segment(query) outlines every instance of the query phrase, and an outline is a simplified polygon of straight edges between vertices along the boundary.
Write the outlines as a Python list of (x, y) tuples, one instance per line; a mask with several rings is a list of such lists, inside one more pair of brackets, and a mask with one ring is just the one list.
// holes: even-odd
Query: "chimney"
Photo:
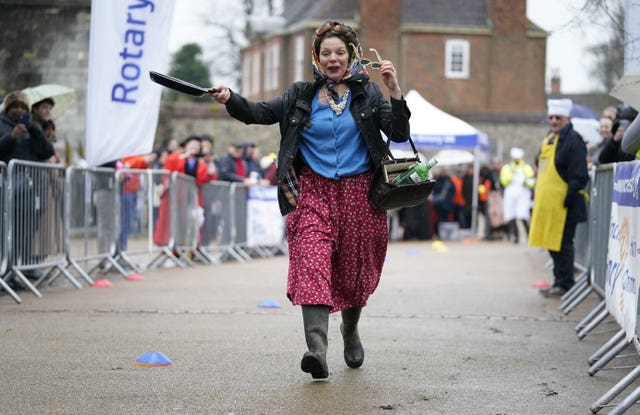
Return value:
[(367, 50), (372, 47), (378, 49), (382, 57), (398, 63), (399, 55), (399, 29), (401, 20), (402, 0), (368, 0), (359, 2), (360, 24), (360, 29), (358, 34), (364, 50), (365, 55), (371, 53)]
[(510, 34), (524, 35), (527, 28), (526, 5), (526, 0), (489, 0), (489, 15), (495, 32), (503, 36)]
[(551, 95), (561, 95), (561, 79), (558, 68), (553, 68), (552, 73), (550, 84), (550, 91)]

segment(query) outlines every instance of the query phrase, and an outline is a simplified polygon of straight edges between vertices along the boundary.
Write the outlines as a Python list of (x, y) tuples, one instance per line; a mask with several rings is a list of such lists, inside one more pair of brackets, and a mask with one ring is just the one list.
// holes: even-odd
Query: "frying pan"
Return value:
[(216, 89), (207, 89), (190, 83), (174, 77), (153, 71), (149, 71), (151, 80), (161, 85), (174, 90), (180, 92), (194, 96), (199, 97), (209, 93), (215, 93), (219, 91)]

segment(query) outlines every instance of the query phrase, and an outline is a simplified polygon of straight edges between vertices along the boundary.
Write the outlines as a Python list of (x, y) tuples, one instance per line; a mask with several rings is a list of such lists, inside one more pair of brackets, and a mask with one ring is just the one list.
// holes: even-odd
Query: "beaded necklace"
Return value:
[(349, 88), (346, 89), (340, 101), (337, 105), (333, 97), (329, 93), (328, 89), (325, 85), (324, 89), (324, 93), (327, 100), (331, 109), (339, 116), (344, 110), (346, 106), (350, 92)]

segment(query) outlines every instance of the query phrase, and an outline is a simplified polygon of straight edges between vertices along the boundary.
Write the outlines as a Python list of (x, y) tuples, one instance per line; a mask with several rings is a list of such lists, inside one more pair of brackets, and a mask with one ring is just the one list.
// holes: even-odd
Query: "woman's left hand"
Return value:
[(382, 76), (384, 84), (386, 85), (390, 92), (391, 96), (395, 99), (401, 99), (402, 94), (397, 77), (396, 71), (391, 61), (386, 60), (382, 60), (381, 65), (380, 72)]

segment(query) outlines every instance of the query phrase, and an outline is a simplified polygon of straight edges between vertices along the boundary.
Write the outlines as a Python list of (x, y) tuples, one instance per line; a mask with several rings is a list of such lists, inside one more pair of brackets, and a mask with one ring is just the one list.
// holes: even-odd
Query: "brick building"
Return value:
[[(314, 29), (326, 19), (339, 20), (353, 27), (358, 33), (366, 56), (370, 47), (376, 48), (382, 56), (395, 62), (403, 91), (415, 89), (435, 105), (444, 110), (467, 120), (499, 122), (513, 121), (520, 122), (539, 120), (545, 109), (545, 71), (546, 33), (526, 18), (526, 0), (285, 0), (283, 11), (284, 28), (257, 36), (243, 52), (243, 72), (242, 93), (250, 99), (266, 99), (276, 96), (293, 81), (311, 79), (310, 46)], [(370, 70), (372, 80), (381, 81), (375, 70)]]

